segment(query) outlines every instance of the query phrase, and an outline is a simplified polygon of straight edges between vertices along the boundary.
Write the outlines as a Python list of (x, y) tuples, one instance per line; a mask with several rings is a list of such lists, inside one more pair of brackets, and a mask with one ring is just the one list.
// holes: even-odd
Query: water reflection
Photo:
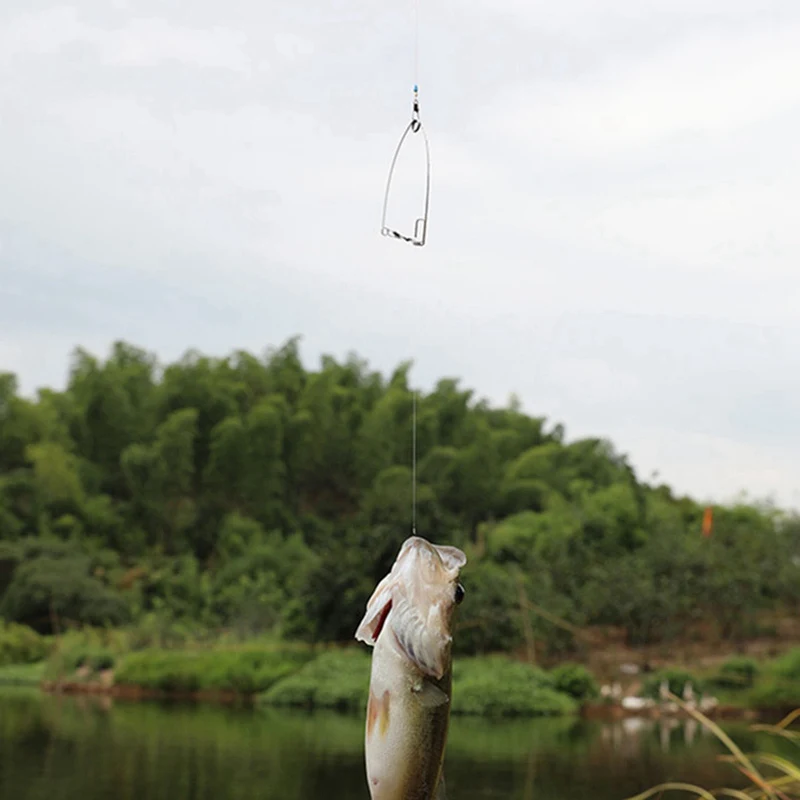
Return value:
[[(328, 714), (309, 715), (198, 706), (123, 703), (104, 698), (56, 698), (21, 690), (0, 692), (0, 798), (12, 800), (252, 800), (279, 798), (283, 800), (368, 800), (363, 763), (363, 722), (360, 718)], [(620, 800), (664, 780), (686, 780), (712, 786), (735, 783), (735, 772), (714, 757), (723, 751), (716, 739), (694, 721), (626, 719), (607, 724), (573, 719), (491, 722), (454, 717), (447, 754), (446, 774), (449, 800), (500, 798), (523, 800)], [(742, 725), (732, 731), (746, 749), (754, 749), (757, 736)], [(771, 739), (758, 741), (759, 748), (774, 746)]]
[(653, 719), (642, 717), (628, 717), (621, 720), (603, 724), (599, 735), (601, 740), (611, 746), (615, 752), (622, 754), (630, 754), (638, 752), (645, 737), (657, 736), (662, 753), (668, 753), (676, 747), (684, 746), (689, 749), (696, 743), (699, 737), (715, 740), (713, 734), (706, 728), (693, 719), (683, 719), (672, 717)]

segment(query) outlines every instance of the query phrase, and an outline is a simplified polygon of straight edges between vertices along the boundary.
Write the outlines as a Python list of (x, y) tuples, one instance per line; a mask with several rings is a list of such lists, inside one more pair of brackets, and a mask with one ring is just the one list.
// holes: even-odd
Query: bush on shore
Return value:
[(295, 672), (313, 656), (310, 650), (292, 647), (269, 649), (250, 647), (232, 649), (190, 650), (177, 651), (150, 649), (129, 654), (120, 660), (115, 675), (115, 683), (122, 685), (133, 685), (148, 689), (169, 692), (230, 691), (242, 694), (253, 694), (264, 691), (283, 678)]
[(42, 636), (31, 628), (24, 625), (12, 623), (5, 623), (0, 619), (0, 666), (36, 663), (47, 657), (51, 645), (47, 637)]
[(355, 647), (324, 653), (303, 667), (299, 671), (277, 683), (259, 699), (265, 705), (292, 707), (337, 709), (343, 711), (361, 711), (366, 708), (369, 686), (371, 660), (369, 654)]
[(454, 671), (453, 714), (496, 716), (549, 716), (574, 713), (579, 705), (574, 698), (556, 688), (554, 676), (538, 667), (497, 656), (464, 659), (457, 662)]
[[(512, 661), (500, 656), (456, 660), (454, 668), (452, 714), (499, 716), (541, 716), (573, 713), (578, 707), (575, 698), (555, 687), (558, 677), (536, 667)], [(332, 708), (344, 711), (363, 712), (367, 703), (371, 662), (369, 654), (355, 648), (324, 653), (293, 675), (277, 683), (259, 699), (266, 705), (312, 708)]]

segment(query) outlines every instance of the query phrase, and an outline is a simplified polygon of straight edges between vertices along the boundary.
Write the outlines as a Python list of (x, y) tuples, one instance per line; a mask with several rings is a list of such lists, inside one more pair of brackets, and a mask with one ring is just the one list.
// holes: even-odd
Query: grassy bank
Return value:
[(249, 695), (261, 692), (294, 673), (314, 656), (308, 649), (277, 646), (269, 648), (254, 646), (194, 651), (146, 650), (130, 654), (122, 658), (115, 672), (115, 684), (119, 686), (133, 686), (160, 691), (185, 693), (218, 691)]
[[(20, 626), (0, 627), (0, 685), (38, 685), (65, 690), (109, 692), (129, 696), (182, 696), (254, 699), (259, 706), (335, 710), (362, 713), (367, 703), (371, 653), (361, 646), (319, 647), (267, 639), (238, 642), (219, 637), (210, 641), (186, 636), (180, 640), (142, 635), (142, 630), (75, 630), (58, 637), (42, 637)], [(585, 703), (600, 702), (597, 682), (583, 665), (563, 664), (547, 670), (499, 655), (455, 659), (453, 714), (498, 717), (571, 715)], [(714, 695), (727, 709), (786, 710), (800, 705), (800, 647), (774, 659), (761, 661), (734, 656), (713, 669), (693, 671), (672, 668), (649, 674), (640, 684), (638, 693), (657, 698), (661, 682), (666, 678), (673, 693), (680, 694), (689, 680), (697, 694)]]
[[(34, 685), (40, 683), (49, 690), (105, 692), (127, 696), (182, 696), (253, 699), (262, 707), (326, 709), (360, 713), (366, 708), (372, 654), (361, 646), (316, 647), (267, 639), (244, 642), (187, 640), (170, 646), (128, 630), (75, 630), (55, 639), (40, 640), (14, 629), (14, 641), (25, 641), (26, 658), (41, 657), (38, 662), (5, 666), (0, 674), (0, 683)], [(497, 716), (552, 716), (576, 713), (581, 701), (597, 694), (597, 684), (583, 667), (567, 665), (548, 671), (499, 656), (455, 659), (453, 714)]]
[(40, 685), (43, 679), (46, 666), (46, 662), (41, 662), (30, 664), (13, 664), (0, 667), (0, 686), (16, 686), (35, 687)]
[[(589, 674), (577, 667), (549, 672), (499, 656), (456, 661), (453, 680), (453, 714), (497, 716), (550, 716), (576, 713), (580, 699), (597, 692)], [(354, 648), (322, 654), (292, 675), (278, 682), (257, 699), (262, 706), (273, 706), (338, 709), (344, 711), (362, 712), (367, 704), (371, 660), (369, 653)]]

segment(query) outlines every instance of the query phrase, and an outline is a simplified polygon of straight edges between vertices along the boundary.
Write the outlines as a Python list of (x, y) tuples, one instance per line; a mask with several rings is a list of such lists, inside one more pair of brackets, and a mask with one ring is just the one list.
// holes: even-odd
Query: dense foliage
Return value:
[(0, 621), (0, 667), (11, 665), (29, 664), (43, 661), (49, 654), (49, 649), (46, 640), (31, 629), (25, 626), (12, 623), (6, 625)]
[[(193, 352), (162, 369), (152, 354), (119, 342), (105, 361), (76, 350), (65, 391), (41, 390), (33, 401), (19, 395), (14, 375), (0, 373), (0, 615), (48, 633), (72, 622), (119, 625), (155, 617), (163, 622), (318, 640), (351, 640), (369, 593), (388, 568), (410, 530), (412, 393), (408, 363), (383, 377), (353, 355), (343, 363), (326, 356), (316, 371), (303, 367), (296, 339), (260, 358), (242, 351), (218, 360)], [(715, 510), (713, 536), (701, 536), (702, 506), (638, 480), (626, 459), (601, 438), (567, 442), (563, 428), (522, 412), (516, 402), (497, 409), (447, 378), (418, 398), (418, 531), (428, 539), (463, 546), (469, 556), (457, 643), (464, 653), (514, 649), (530, 643), (562, 651), (575, 646), (574, 629), (595, 625), (622, 626), (631, 642), (665, 641), (698, 620), (714, 625), (722, 636), (732, 638), (752, 634), (760, 610), (800, 606), (800, 522), (777, 511), (743, 504)]]

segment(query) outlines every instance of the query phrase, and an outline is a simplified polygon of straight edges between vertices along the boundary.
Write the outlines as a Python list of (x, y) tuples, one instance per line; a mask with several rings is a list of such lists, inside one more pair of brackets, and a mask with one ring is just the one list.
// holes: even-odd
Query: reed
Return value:
[[(800, 766), (782, 756), (764, 752), (747, 754), (714, 722), (696, 709), (687, 704), (673, 693), (669, 698), (714, 734), (730, 752), (717, 757), (722, 761), (732, 764), (745, 778), (748, 784), (742, 788), (723, 787), (709, 790), (699, 786), (677, 782), (662, 783), (625, 800), (645, 800), (668, 791), (683, 792), (695, 797), (711, 800), (722, 797), (729, 797), (741, 800), (800, 800)], [(751, 730), (782, 737), (800, 745), (800, 732), (789, 729), (800, 717), (800, 707), (787, 715), (777, 724), (755, 724), (750, 726)], [(762, 771), (757, 765), (770, 769)]]

